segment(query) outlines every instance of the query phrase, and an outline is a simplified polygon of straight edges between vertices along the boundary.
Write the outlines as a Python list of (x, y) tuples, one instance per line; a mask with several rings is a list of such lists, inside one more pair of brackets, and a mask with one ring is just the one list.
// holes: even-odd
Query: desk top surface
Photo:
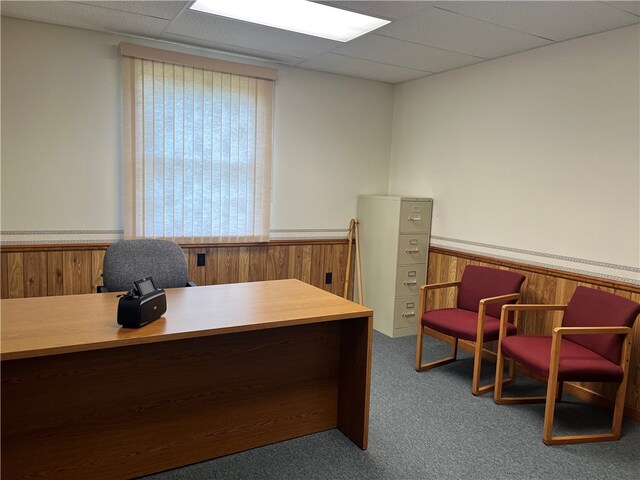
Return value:
[(139, 329), (124, 329), (117, 324), (117, 293), (110, 293), (0, 300), (1, 323), (1, 360), (8, 360), (148, 343), (320, 322), (372, 316), (373, 312), (369, 309), (297, 280), (296, 279), (171, 289), (167, 289), (167, 311), (163, 317)]

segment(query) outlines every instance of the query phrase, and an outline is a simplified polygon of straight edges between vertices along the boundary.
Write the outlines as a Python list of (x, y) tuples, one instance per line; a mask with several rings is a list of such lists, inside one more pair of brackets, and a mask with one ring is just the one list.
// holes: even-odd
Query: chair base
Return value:
[[(501, 387), (494, 390), (494, 402), (499, 405), (537, 403), (545, 403), (545, 409), (543, 431), (542, 435), (543, 443), (548, 446), (585, 443), (593, 443), (609, 441), (618, 441), (620, 437), (623, 404), (621, 399), (624, 399), (624, 394), (625, 390), (624, 385), (620, 385), (617, 395), (616, 404), (614, 408), (612, 431), (611, 433), (556, 436), (552, 436), (555, 405), (562, 400), (563, 386), (563, 381), (551, 384), (547, 383), (547, 396), (520, 397), (503, 397)], [(498, 361), (498, 365), (504, 362), (504, 355), (499, 354)], [(496, 383), (501, 380), (502, 374), (497, 372), (496, 377)], [(513, 365), (516, 362), (512, 359), (510, 359)]]
[[(423, 336), (427, 335), (423, 326), (417, 336), (416, 355), (416, 362), (415, 371), (421, 372), (456, 361), (457, 357), (458, 345), (459, 339), (455, 337), (450, 337), (453, 341), (451, 344), (451, 352), (449, 356), (432, 362), (422, 363), (422, 356)], [(474, 369), (472, 383), (472, 395), (478, 396), (494, 390), (495, 384), (493, 383), (487, 385), (481, 386), (479, 382), (482, 358), (482, 346), (476, 347), (474, 353)], [(507, 385), (515, 380), (515, 362), (510, 362), (509, 373), (509, 377), (503, 380), (503, 385)]]
[(572, 444), (583, 443), (594, 443), (608, 441), (616, 441), (620, 439), (620, 435), (616, 435), (612, 433), (606, 433), (604, 434), (588, 434), (582, 435), (560, 436), (545, 438), (543, 436), (543, 443), (548, 446)]
[(432, 362), (424, 363), (419, 364), (416, 368), (416, 372), (422, 372), (443, 365), (456, 361), (456, 356), (451, 356), (443, 359), (437, 360)]

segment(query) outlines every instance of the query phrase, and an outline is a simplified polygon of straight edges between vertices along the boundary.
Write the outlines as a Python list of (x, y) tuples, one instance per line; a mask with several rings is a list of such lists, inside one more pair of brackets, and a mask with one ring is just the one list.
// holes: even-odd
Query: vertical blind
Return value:
[(273, 80), (266, 79), (149, 59), (123, 56), (125, 182), (125, 238), (168, 238), (180, 243), (250, 242), (268, 240), (271, 166)]

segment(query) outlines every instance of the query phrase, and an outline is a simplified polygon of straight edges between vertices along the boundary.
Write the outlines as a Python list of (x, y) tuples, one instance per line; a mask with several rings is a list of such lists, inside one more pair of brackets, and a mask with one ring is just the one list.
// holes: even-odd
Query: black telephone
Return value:
[(159, 318), (165, 313), (167, 308), (165, 291), (156, 287), (151, 276), (134, 281), (134, 288), (119, 298), (117, 323), (126, 328), (138, 328), (148, 324)]

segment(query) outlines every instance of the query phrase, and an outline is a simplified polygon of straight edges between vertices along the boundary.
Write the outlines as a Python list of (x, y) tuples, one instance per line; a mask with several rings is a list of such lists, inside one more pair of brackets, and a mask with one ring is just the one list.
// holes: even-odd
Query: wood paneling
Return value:
[[(519, 272), (527, 277), (522, 288), (522, 303), (566, 304), (578, 285), (594, 288), (623, 296), (640, 302), (640, 286), (603, 279), (543, 268), (510, 261), (506, 262), (496, 259), (432, 246), (429, 257), (428, 283), (438, 283), (459, 280), (466, 265), (470, 264), (490, 266)], [(636, 321), (634, 329), (625, 415), (640, 421), (640, 321)], [(616, 384), (587, 382), (567, 384), (567, 392), (596, 403), (611, 406), (615, 395)], [(526, 334), (541, 335), (550, 335), (554, 327), (559, 325), (562, 317), (562, 312), (527, 312), (521, 318), (521, 331)], [(441, 308), (454, 305), (455, 299), (452, 289), (442, 289), (447, 291), (428, 296), (429, 308)], [(486, 345), (488, 357), (492, 357), (491, 352), (496, 352), (496, 346), (494, 342)], [(461, 346), (470, 348), (470, 342), (461, 342)]]
[(23, 255), (18, 253), (8, 253), (6, 258), (8, 271), (8, 298), (20, 298), (24, 297), (24, 280)]
[(91, 281), (93, 276), (91, 271), (92, 265), (92, 251), (65, 251), (63, 254), (63, 294), (79, 294), (92, 292), (91, 285)]
[[(235, 245), (183, 245), (192, 281), (200, 285), (292, 278), (296, 278), (341, 296), (344, 283), (348, 245), (347, 240), (312, 240), (308, 241), (273, 241), (268, 243)], [(4, 249), (0, 256), (0, 298), (16, 298), (38, 295), (56, 295), (94, 292), (101, 281), (102, 261), (107, 244), (94, 245), (64, 245), (14, 246)], [(445, 249), (432, 246), (429, 257), (428, 283), (458, 280), (467, 264), (485, 265), (517, 271), (525, 275), (527, 279), (523, 287), (522, 303), (567, 303), (577, 285), (599, 288), (640, 302), (640, 286), (576, 274)], [(627, 414), (640, 420), (640, 321), (635, 324), (627, 401)], [(560, 319), (560, 314), (529, 312), (523, 323), (523, 332), (533, 334), (550, 334), (554, 324)], [(569, 392), (577, 394), (596, 402), (609, 402), (612, 398), (613, 387), (608, 384), (581, 383), (569, 386)], [(439, 307), (456, 303), (454, 289), (443, 289), (428, 298), (429, 305)], [(205, 266), (197, 267), (197, 253), (205, 253)], [(332, 272), (333, 282), (325, 285), (325, 275)], [(488, 344), (488, 354), (495, 349), (495, 344)]]
[(24, 271), (24, 292), (26, 297), (32, 297), (47, 296), (47, 281), (46, 268), (47, 260), (45, 252), (28, 252), (23, 255)]
[(63, 277), (63, 251), (51, 251), (46, 253), (48, 257), (47, 268), (48, 290), (48, 295), (51, 296), (63, 295), (65, 291)]
[[(344, 283), (348, 245), (346, 240), (275, 241), (267, 243), (232, 245), (183, 245), (191, 281), (199, 285), (225, 284), (267, 280), (295, 278), (341, 296)], [(98, 286), (102, 284), (102, 272), (104, 256), (108, 244), (89, 245), (63, 245), (11, 246), (0, 253), (0, 267), (1, 279), (0, 298), (19, 298), (33, 296), (80, 294), (96, 292)], [(205, 254), (205, 266), (197, 266), (197, 254)], [(325, 273), (332, 273), (332, 284), (325, 284)]]

